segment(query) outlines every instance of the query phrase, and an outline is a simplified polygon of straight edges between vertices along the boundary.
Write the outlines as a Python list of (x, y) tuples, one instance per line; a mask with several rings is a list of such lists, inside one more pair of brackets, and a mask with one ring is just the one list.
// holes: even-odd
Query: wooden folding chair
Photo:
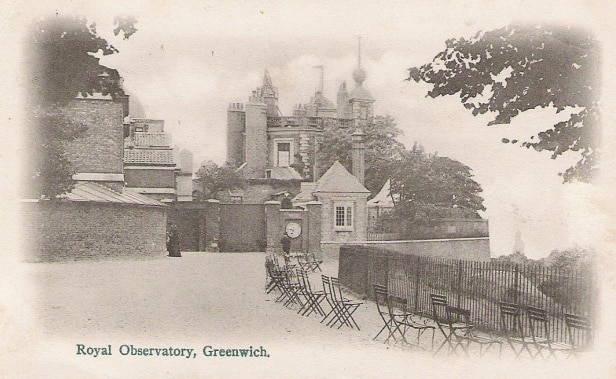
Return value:
[(569, 356), (573, 355), (577, 357), (579, 352), (583, 352), (591, 348), (593, 339), (593, 331), (590, 320), (586, 317), (565, 313), (565, 321), (568, 332), (570, 351)]
[[(537, 307), (527, 306), (526, 311), (531, 332), (531, 336), (533, 340), (534, 344), (538, 351), (536, 355), (540, 356), (546, 360), (552, 357), (556, 358), (555, 352), (561, 352), (566, 353), (570, 352), (571, 348), (568, 344), (552, 340), (550, 334), (549, 321), (546, 310)], [(547, 350), (548, 354), (544, 356), (543, 351)]]
[(306, 316), (308, 316), (314, 312), (318, 313), (319, 315), (324, 316), (325, 314), (321, 306), (321, 302), (322, 302), (325, 295), (324, 291), (314, 291), (311, 286), (309, 278), (306, 271), (302, 269), (296, 269), (297, 277), (300, 284), (300, 288), (299, 293), (304, 297), (305, 301), (303, 305), (300, 308), (297, 313)]
[[(434, 346), (434, 342), (435, 326), (414, 319), (414, 315), (408, 311), (408, 302), (405, 298), (389, 295), (387, 303), (389, 316), (392, 319), (395, 326), (394, 333), (398, 331), (402, 337), (402, 342), (408, 345), (423, 348), (420, 344), (419, 340), (422, 334), (427, 331), (432, 331), (431, 348), (432, 350)], [(416, 345), (409, 343), (406, 338), (406, 334), (409, 329), (417, 331)]]
[(471, 343), (475, 344), (479, 346), (479, 356), (481, 356), (491, 349), (495, 345), (499, 345), (499, 357), (502, 352), (502, 342), (500, 339), (488, 334), (480, 334), (476, 331), (470, 316), (471, 312), (470, 310), (457, 307), (448, 306), (447, 311), (450, 322), (459, 322), (460, 324), (469, 326), (461, 333), (454, 332), (453, 335), (457, 342), (456, 346), (460, 346), (466, 355), (469, 356), (469, 350)]
[[(534, 340), (524, 332), (522, 321), (522, 310), (520, 305), (506, 302), (499, 302), (501, 325), (501, 330), (505, 335), (507, 342), (515, 354), (516, 358), (519, 358), (524, 351), (533, 359), (537, 353), (533, 353), (529, 347), (534, 346)], [(515, 347), (519, 345), (519, 350)]]
[(337, 311), (337, 317), (329, 321), (328, 326), (333, 327), (337, 323), (339, 323), (338, 330), (342, 327), (343, 324), (353, 328), (353, 324), (359, 331), (360, 329), (357, 323), (353, 317), (354, 313), (363, 303), (348, 299), (343, 296), (340, 284), (338, 278), (330, 277), (331, 297)]
[(388, 301), (389, 297), (388, 290), (386, 286), (378, 284), (374, 284), (375, 297), (375, 301), (379, 315), (383, 321), (384, 325), (381, 329), (373, 338), (375, 341), (381, 333), (386, 330), (388, 331), (388, 335), (384, 342), (387, 343), (391, 337), (396, 341), (394, 333), (396, 326), (393, 318), (389, 309)]
[(450, 348), (449, 353), (455, 353), (458, 346), (460, 346), (460, 342), (456, 338), (454, 343), (455, 333), (465, 333), (472, 326), (451, 317), (456, 313), (452, 313), (452, 309), (456, 308), (448, 306), (446, 295), (430, 294), (432, 306), (433, 319), (444, 337), (444, 341), (434, 353), (437, 354), (446, 344)]
[(308, 268), (309, 269), (313, 272), (314, 272), (318, 269), (319, 272), (322, 272), (320, 265), (323, 261), (317, 259), (314, 253), (312, 253), (306, 252), (305, 257)]

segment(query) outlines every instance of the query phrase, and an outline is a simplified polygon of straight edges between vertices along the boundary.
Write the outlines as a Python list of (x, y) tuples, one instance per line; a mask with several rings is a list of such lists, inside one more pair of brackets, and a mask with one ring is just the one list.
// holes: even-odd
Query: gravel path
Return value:
[[(303, 317), (275, 302), (274, 296), (265, 294), (264, 253), (229, 254), (183, 253), (184, 257), (134, 261), (106, 261), (33, 264), (23, 265), (31, 280), (33, 297), (31, 305), (36, 324), (22, 338), (22, 347), (13, 349), (13, 357), (1, 373), (18, 372), (17, 376), (128, 377), (232, 377), (236, 376), (269, 377), (379, 377), (391, 375), (489, 377), (495, 369), (509, 368), (513, 374), (522, 367), (525, 372), (548, 373), (565, 365), (571, 374), (583, 372), (573, 361), (553, 363), (511, 361), (506, 353), (500, 361), (496, 355), (463, 359), (440, 354), (436, 358), (419, 350), (386, 345), (371, 339), (381, 326), (374, 304), (367, 301), (357, 312), (356, 319), (363, 330), (331, 329), (320, 323), (317, 317)], [(195, 358), (120, 355), (119, 349), (123, 345), (145, 348), (193, 348)], [(204, 346), (215, 348), (264, 348), (270, 358), (205, 357), (202, 352)], [(84, 348), (112, 346), (112, 356), (77, 355), (80, 343)], [(336, 263), (331, 262), (323, 266), (325, 274), (337, 275)], [(320, 275), (313, 274), (313, 284), (320, 286)]]

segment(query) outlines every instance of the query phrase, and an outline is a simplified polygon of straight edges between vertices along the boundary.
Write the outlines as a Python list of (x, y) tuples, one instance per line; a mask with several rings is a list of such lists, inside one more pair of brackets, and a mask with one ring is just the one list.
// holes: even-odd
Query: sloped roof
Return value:
[(318, 183), (314, 182), (302, 182), (300, 185), (300, 192), (292, 199), (294, 203), (305, 203), (314, 200), (313, 193)]
[(376, 196), (368, 201), (367, 207), (377, 207), (390, 208), (395, 207), (390, 193), (391, 191), (391, 181), (388, 179), (385, 183), (382, 188)]
[(271, 171), (271, 179), (291, 180), (295, 179), (300, 181), (302, 179), (301, 175), (292, 167), (272, 167), (267, 169)]
[(149, 149), (135, 148), (133, 149), (124, 149), (124, 163), (132, 163), (155, 164), (173, 164), (173, 153), (171, 149)]
[(166, 205), (158, 201), (131, 191), (126, 189), (121, 193), (115, 191), (101, 185), (89, 182), (83, 182), (81, 183), (77, 183), (71, 192), (64, 195), (63, 198), (70, 201), (81, 202), (110, 203), (140, 205), (157, 206), (164, 206)]
[(356, 177), (349, 173), (339, 161), (335, 161), (323, 176), (318, 180), (316, 188), (314, 191), (315, 193), (322, 192), (349, 193), (371, 193), (359, 181)]

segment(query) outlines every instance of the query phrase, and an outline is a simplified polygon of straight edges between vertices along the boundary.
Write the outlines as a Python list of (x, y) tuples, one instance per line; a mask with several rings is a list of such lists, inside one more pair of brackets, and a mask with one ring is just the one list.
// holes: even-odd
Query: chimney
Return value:
[(359, 129), (352, 134), (352, 168), (353, 174), (359, 181), (363, 186), (364, 182), (364, 178), (365, 164), (364, 159), (365, 153), (364, 138), (365, 134)]

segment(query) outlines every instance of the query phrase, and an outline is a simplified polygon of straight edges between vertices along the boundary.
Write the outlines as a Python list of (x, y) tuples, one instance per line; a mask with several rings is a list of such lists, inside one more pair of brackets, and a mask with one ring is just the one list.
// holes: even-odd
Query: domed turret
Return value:
[(353, 74), (353, 78), (357, 86), (362, 86), (362, 85), (366, 78), (366, 73), (364, 69), (360, 67), (358, 67), (354, 70)]

